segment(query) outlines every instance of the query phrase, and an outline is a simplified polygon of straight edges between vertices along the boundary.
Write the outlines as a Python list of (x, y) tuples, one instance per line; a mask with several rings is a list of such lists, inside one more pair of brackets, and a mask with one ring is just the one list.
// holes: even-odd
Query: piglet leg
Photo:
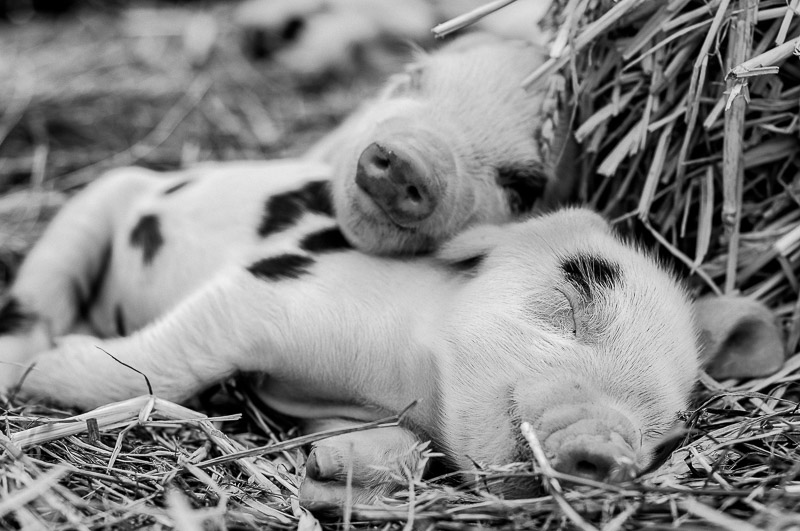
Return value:
[(83, 324), (81, 310), (89, 302), (107, 261), (114, 232), (136, 197), (146, 193), (160, 183), (149, 171), (135, 168), (125, 168), (111, 172), (93, 183), (64, 206), (26, 258), (8, 295), (0, 298), (0, 390), (15, 386), (24, 372), (24, 368), (36, 354), (52, 347), (51, 338), (72, 332)]
[[(381, 414), (400, 411), (416, 399), (434, 396), (436, 365), (407, 329), (430, 318), (422, 312), (407, 315), (402, 309), (412, 305), (400, 303), (403, 298), (421, 299), (443, 285), (437, 276), (426, 281), (421, 271), (385, 271), (381, 260), (351, 251), (314, 258), (286, 254), (264, 259), (249, 267), (234, 267), (222, 272), (215, 280), (154, 323), (125, 338), (102, 340), (87, 336), (68, 336), (60, 340), (57, 348), (40, 355), (22, 387), (25, 393), (47, 397), (60, 402), (88, 408), (147, 393), (147, 387), (140, 373), (146, 375), (157, 397), (180, 402), (213, 384), (238, 372), (266, 374), (273, 382), (286, 382), (303, 389), (313, 389), (316, 394), (308, 400), (347, 400), (350, 392), (358, 404), (366, 402)], [(363, 297), (379, 297), (400, 301), (397, 305), (364, 305)], [(423, 400), (424, 405), (414, 410), (412, 415), (433, 415), (435, 405), (432, 400)], [(391, 281), (406, 275), (415, 279), (414, 287)], [(387, 352), (407, 352), (405, 356), (389, 356)], [(348, 328), (354, 322), (359, 328)]]
[[(426, 452), (428, 444), (422, 442), (414, 433), (403, 427), (397, 426), (350, 433), (325, 439), (315, 444), (306, 466), (306, 474), (300, 489), (299, 496), (301, 504), (314, 511), (338, 511), (349, 505), (367, 504), (372, 503), (403, 488), (409, 488), (414, 479), (424, 472), (427, 465)], [(326, 422), (326, 427), (330, 428), (329, 422), (336, 422), (335, 427), (345, 427), (348, 421), (339, 420)]]

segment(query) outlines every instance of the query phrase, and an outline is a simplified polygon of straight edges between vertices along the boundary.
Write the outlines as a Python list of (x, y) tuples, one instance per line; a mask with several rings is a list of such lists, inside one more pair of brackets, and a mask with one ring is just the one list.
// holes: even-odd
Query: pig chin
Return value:
[(427, 253), (433, 250), (436, 243), (442, 239), (434, 235), (430, 235), (412, 228), (403, 227), (395, 224), (386, 216), (368, 205), (364, 206), (355, 202), (350, 202), (345, 214), (341, 213), (342, 209), (337, 208), (337, 216), (341, 229), (347, 240), (359, 249), (365, 252), (382, 255)]
[(363, 251), (376, 254), (419, 254), (431, 252), (438, 244), (450, 235), (446, 232), (438, 229), (441, 224), (425, 222), (407, 226), (396, 223), (374, 203), (370, 197), (354, 187), (341, 197), (335, 197), (337, 218), (345, 236), (354, 246)]

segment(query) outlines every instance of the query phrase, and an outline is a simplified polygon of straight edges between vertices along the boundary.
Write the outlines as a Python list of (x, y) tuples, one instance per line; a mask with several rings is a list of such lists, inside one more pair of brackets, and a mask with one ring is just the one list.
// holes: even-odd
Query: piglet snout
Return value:
[(410, 225), (422, 221), (431, 216), (437, 205), (439, 199), (430, 184), (429, 177), (411, 155), (403, 153), (386, 145), (374, 142), (364, 150), (358, 160), (356, 176), (356, 183), (394, 223), (401, 226)]
[[(631, 447), (618, 434), (612, 433), (610, 437), (596, 435), (582, 434), (562, 443), (556, 451), (556, 456), (553, 461), (554, 468), (567, 474), (597, 481), (605, 481), (616, 483), (632, 479), (636, 474), (635, 455)], [(617, 434), (617, 440), (613, 437)]]
[(551, 422), (545, 417), (538, 430), (545, 450), (554, 468), (561, 472), (591, 480), (618, 483), (632, 479), (638, 472), (636, 453), (631, 443), (633, 432), (630, 422), (619, 414), (607, 410), (596, 416), (581, 418), (566, 425), (557, 421)]

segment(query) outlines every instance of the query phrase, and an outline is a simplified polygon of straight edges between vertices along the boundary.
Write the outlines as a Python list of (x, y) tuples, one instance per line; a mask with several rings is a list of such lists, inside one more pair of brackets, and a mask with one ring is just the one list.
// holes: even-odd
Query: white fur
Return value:
[[(600, 217), (586, 210), (569, 210), (503, 227), (478, 227), (455, 238), (435, 257), (397, 260), (348, 251), (314, 255), (308, 274), (297, 279), (263, 280), (244, 269), (256, 260), (285, 253), (307, 255), (296, 243), (305, 235), (336, 224), (331, 218), (309, 213), (291, 230), (261, 239), (254, 232), (265, 195), (283, 192), (318, 176), (319, 166), (287, 161), (261, 166), (267, 173), (250, 174), (232, 165), (200, 171), (185, 188), (169, 196), (162, 193), (185, 174), (166, 181), (132, 168), (100, 180), (76, 198), (74, 205), (95, 205), (93, 210), (66, 208), (31, 255), (16, 286), (52, 286), (45, 292), (11, 290), (54, 328), (56, 299), (75, 304), (73, 290), (59, 293), (62, 277), (87, 280), (94, 272), (79, 269), (94, 262), (90, 248), (51, 271), (39, 259), (44, 251), (68, 257), (88, 225), (102, 223), (102, 234), (113, 235), (115, 253), (93, 317), (96, 333), (109, 337), (112, 317), (106, 313), (119, 304), (140, 330), (125, 338), (78, 336), (59, 337), (56, 348), (36, 356), (36, 366), (25, 381), (24, 391), (86, 408), (147, 392), (144, 379), (107, 356), (104, 351), (148, 375), (157, 395), (180, 402), (221, 379), (243, 372), (264, 375), (258, 390), (267, 403), (288, 414), (311, 419), (337, 417), (366, 420), (400, 411), (415, 399), (423, 400), (411, 413), (412, 424), (443, 447), (457, 464), (505, 462), (517, 455), (516, 434), (520, 420), (528, 420), (550, 434), (559, 427), (542, 425), (548, 412), (561, 407), (590, 407), (610, 411), (606, 425), (629, 424), (631, 434), (622, 430), (640, 466), (647, 463), (654, 445), (676, 420), (676, 412), (685, 407), (698, 367), (689, 300), (675, 282), (647, 257), (618, 241)], [(565, 280), (559, 263), (576, 252), (603, 257), (619, 265), (622, 281), (584, 312), (569, 309), (574, 290)], [(143, 265), (141, 250), (126, 244), (133, 223), (144, 212), (160, 215), (165, 244), (150, 265)], [(571, 311), (578, 329), (602, 321), (603, 333), (580, 338), (562, 326)], [(448, 264), (486, 254), (477, 271), (458, 273)], [(76, 322), (54, 332), (67, 334)]]

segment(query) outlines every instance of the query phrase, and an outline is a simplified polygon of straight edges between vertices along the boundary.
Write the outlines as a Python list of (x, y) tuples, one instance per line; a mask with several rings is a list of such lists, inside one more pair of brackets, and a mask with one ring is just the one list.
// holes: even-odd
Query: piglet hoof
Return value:
[(319, 442), (313, 448), (306, 465), (306, 475), (300, 487), (299, 496), (301, 505), (316, 513), (339, 513), (345, 506), (371, 504), (401, 489), (408, 484), (408, 478), (424, 465), (423, 452), (426, 446), (412, 432), (400, 427), (375, 429), (332, 437)]

